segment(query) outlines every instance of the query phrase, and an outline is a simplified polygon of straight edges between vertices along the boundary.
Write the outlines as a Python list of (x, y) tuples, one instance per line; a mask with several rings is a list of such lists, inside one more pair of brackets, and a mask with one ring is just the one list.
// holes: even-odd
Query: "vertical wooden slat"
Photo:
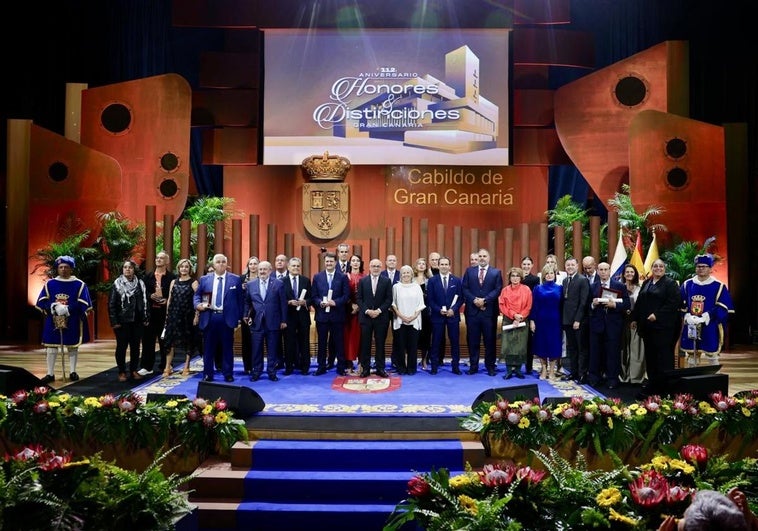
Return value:
[(600, 263), (600, 231), (601, 221), (599, 216), (590, 216), (589, 224), (590, 238), (590, 255), (595, 258), (596, 263)]
[(225, 254), (224, 244), (225, 224), (224, 220), (217, 220), (214, 224), (214, 243), (213, 250), (214, 254)]
[[(232, 240), (231, 245), (232, 251), (232, 255), (230, 262), (233, 271), (239, 274), (243, 269), (242, 262), (243, 264), (242, 249), (242, 219), (232, 219)], [(246, 264), (247, 260), (245, 259), (244, 263)]]
[(206, 267), (208, 262), (208, 255), (209, 251), (208, 246), (208, 229), (207, 224), (199, 224), (197, 228), (197, 267), (196, 274), (198, 278), (205, 274)]
[(372, 258), (377, 258), (381, 259), (379, 252), (379, 242), (378, 238), (369, 238), (369, 246), (370, 252), (368, 260), (374, 259)]
[(255, 256), (259, 257), (260, 249), (259, 250), (260, 240), (260, 216), (256, 214), (251, 214), (249, 217), (249, 256)]
[(503, 270), (510, 267), (514, 264), (513, 250), (514, 242), (514, 235), (515, 231), (513, 227), (509, 227), (504, 229), (504, 240), (505, 258), (503, 263), (501, 266)]
[(147, 271), (154, 268), (156, 240), (156, 209), (155, 205), (145, 205), (145, 212), (145, 270)]
[(189, 258), (191, 251), (191, 220), (187, 219), (180, 220), (180, 254), (179, 259), (184, 258)]
[(419, 220), (419, 236), (418, 240), (419, 242), (418, 257), (428, 257), (429, 251), (429, 221), (426, 217)]
[[(566, 256), (565, 247), (565, 227), (555, 227), (553, 232), (554, 252), (558, 259), (558, 263), (565, 263)], [(545, 264), (545, 256), (543, 256), (540, 261), (540, 268)]]
[(478, 251), (481, 247), (479, 240), (479, 228), (470, 228), (470, 248), (469, 253)]
[(436, 250), (442, 255), (448, 255), (448, 251), (445, 244), (445, 224), (437, 224), (437, 237)]
[(581, 262), (583, 258), (583, 227), (581, 221), (574, 221), (572, 225), (573, 229), (573, 255), (578, 261), (581, 269)]
[(530, 255), (530, 232), (528, 223), (522, 223), (521, 228), (520, 255), (515, 259), (519, 262), (517, 263), (514, 262), (514, 265), (520, 265), (521, 258), (525, 257)]
[(301, 273), (310, 279), (312, 277), (311, 270), (311, 247), (308, 245), (302, 245), (301, 248), (301, 259), (302, 265)]
[[(539, 224), (539, 245), (538, 254), (536, 258), (537, 262), (533, 262), (535, 266), (542, 267), (539, 265), (544, 263), (548, 247), (548, 224), (544, 222)], [(560, 254), (556, 253), (559, 269), (563, 271), (564, 257), (565, 252), (562, 245)]]
[(352, 250), (353, 254), (357, 255), (362, 257), (364, 261), (364, 265), (367, 266), (368, 264), (368, 257), (364, 256), (363, 253), (363, 248), (362, 244), (357, 244), (353, 245)]
[(274, 259), (277, 254), (277, 228), (276, 224), (271, 223), (267, 225), (267, 248), (266, 257), (262, 257), (261, 260), (267, 260), (273, 264)]
[[(163, 249), (169, 256), (169, 268), (173, 269), (175, 264), (176, 257), (174, 255), (174, 233), (173, 235), (174, 218), (172, 214), (164, 214), (163, 219)], [(155, 244), (148, 248), (155, 249)], [(153, 258), (153, 264), (154, 262), (154, 256)]]
[(491, 263), (496, 265), (500, 263), (498, 260), (497, 239), (497, 231), (491, 230), (487, 232), (487, 245), (490, 252), (491, 258)]
[(403, 256), (399, 258), (398, 267), (404, 264), (411, 265), (414, 260), (412, 256), (412, 244), (413, 240), (412, 235), (412, 217), (403, 217), (402, 252)]
[(386, 230), (386, 244), (385, 242), (386, 251), (385, 258), (386, 255), (395, 254), (395, 227), (387, 227)]
[(293, 256), (294, 248), (294, 233), (285, 233), (284, 238), (284, 254), (289, 258)]
[(463, 245), (462, 238), (462, 228), (457, 225), (453, 227), (453, 250), (454, 270), (458, 276), (461, 276), (463, 271), (468, 267), (468, 251), (465, 255), (465, 263), (462, 258), (462, 249)]

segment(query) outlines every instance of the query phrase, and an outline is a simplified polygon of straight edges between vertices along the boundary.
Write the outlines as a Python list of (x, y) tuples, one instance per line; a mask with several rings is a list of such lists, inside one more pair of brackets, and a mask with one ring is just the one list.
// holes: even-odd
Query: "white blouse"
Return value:
[[(422, 321), (421, 316), (421, 312), (425, 307), (423, 292), (420, 285), (417, 282), (413, 281), (407, 284), (400, 282), (393, 285), (393, 302), (392, 306), (400, 313), (407, 316), (414, 314), (416, 312), (420, 312), (411, 324), (415, 329), (420, 330)], [(404, 324), (400, 317), (396, 316), (393, 321), (393, 329), (398, 329)]]

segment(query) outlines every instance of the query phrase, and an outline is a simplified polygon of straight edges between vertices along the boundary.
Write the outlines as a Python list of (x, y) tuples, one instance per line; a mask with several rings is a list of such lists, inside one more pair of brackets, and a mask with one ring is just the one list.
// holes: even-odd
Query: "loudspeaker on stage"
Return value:
[[(35, 387), (43, 385), (40, 379), (25, 369), (24, 368), (7, 365), (0, 365), (0, 393), (9, 396), (19, 390), (31, 390)], [(50, 385), (46, 387), (53, 389)]]
[(532, 400), (536, 397), (539, 397), (539, 388), (537, 384), (526, 384), (516, 386), (488, 389), (479, 394), (472, 404), (472, 409), (482, 402), (495, 402), (500, 397), (511, 402), (517, 400)]
[(265, 403), (258, 393), (251, 388), (232, 384), (201, 381), (198, 385), (196, 396), (204, 398), (208, 400), (215, 400), (220, 398), (226, 401), (230, 410), (242, 417), (249, 417), (261, 411), (265, 408)]

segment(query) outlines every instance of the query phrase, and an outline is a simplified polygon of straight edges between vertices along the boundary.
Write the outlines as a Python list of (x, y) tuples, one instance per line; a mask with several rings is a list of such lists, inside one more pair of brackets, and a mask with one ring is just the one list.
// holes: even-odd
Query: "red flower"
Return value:
[(192, 409), (187, 412), (187, 419), (193, 422), (194, 422), (198, 421), (201, 417), (201, 413), (196, 409)]
[(220, 411), (224, 411), (228, 408), (227, 402), (223, 399), (218, 399), (215, 403), (214, 405), (216, 410)]
[(32, 409), (34, 413), (43, 414), (48, 412), (50, 408), (48, 402), (44, 400), (40, 400), (35, 404), (34, 405)]
[(115, 404), (116, 400), (114, 395), (109, 393), (104, 395), (99, 398), (100, 404), (104, 407), (111, 407)]
[(409, 495), (417, 498), (421, 498), (425, 497), (429, 495), (431, 490), (429, 483), (421, 476), (416, 475), (408, 481), (407, 490)]
[(653, 508), (667, 500), (669, 485), (665, 477), (655, 470), (647, 470), (629, 485), (630, 494), (634, 502), (644, 508)]
[(212, 427), (216, 424), (215, 419), (215, 418), (212, 414), (208, 414), (203, 416), (202, 421), (205, 427), (211, 428)]
[(517, 468), (514, 465), (506, 463), (504, 464), (496, 463), (494, 464), (488, 464), (484, 465), (483, 469), (478, 473), (482, 484), (488, 487), (495, 487), (499, 485), (510, 485), (516, 477)]
[(50, 390), (50, 388), (46, 386), (38, 386), (34, 387), (33, 392), (38, 395), (43, 395), (47, 394)]
[(28, 393), (24, 390), (20, 390), (13, 393), (12, 398), (14, 404), (18, 405), (22, 403), (27, 400), (28, 396)]
[(687, 444), (680, 449), (680, 454), (684, 460), (696, 466), (701, 470), (705, 469), (708, 459), (708, 450), (704, 446), (693, 444)]

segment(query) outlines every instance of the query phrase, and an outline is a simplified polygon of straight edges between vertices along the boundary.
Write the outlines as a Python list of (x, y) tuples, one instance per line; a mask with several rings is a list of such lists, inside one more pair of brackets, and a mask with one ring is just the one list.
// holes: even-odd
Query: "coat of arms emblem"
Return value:
[(345, 177), (351, 166), (347, 158), (331, 155), (325, 152), (323, 156), (312, 156), (303, 161), (302, 166), (310, 181), (303, 186), (303, 201), (302, 218), (305, 229), (311, 236), (321, 239), (332, 239), (340, 235), (346, 229), (349, 216), (349, 186), (343, 182)]

